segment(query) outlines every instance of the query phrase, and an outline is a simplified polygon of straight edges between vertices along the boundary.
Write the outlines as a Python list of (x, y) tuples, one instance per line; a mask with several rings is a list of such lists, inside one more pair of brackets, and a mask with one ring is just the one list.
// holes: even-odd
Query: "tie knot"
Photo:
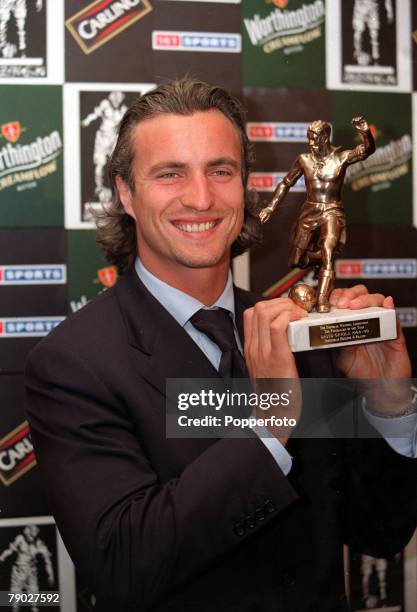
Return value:
[(194, 327), (208, 336), (220, 349), (223, 352), (237, 349), (237, 344), (234, 332), (233, 322), (228, 312), (223, 308), (213, 310), (201, 309), (194, 314), (190, 319)]

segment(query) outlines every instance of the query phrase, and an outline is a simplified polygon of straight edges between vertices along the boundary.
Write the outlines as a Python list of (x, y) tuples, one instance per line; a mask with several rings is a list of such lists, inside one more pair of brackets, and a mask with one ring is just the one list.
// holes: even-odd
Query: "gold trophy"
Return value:
[(307, 136), (309, 151), (298, 156), (290, 170), (278, 185), (268, 206), (262, 209), (259, 216), (262, 223), (267, 222), (271, 215), (300, 177), (304, 176), (307, 196), (292, 232), (289, 266), (303, 268), (315, 267), (318, 277), (317, 295), (312, 287), (301, 283), (293, 288), (288, 296), (309, 312), (315, 308), (316, 313), (311, 313), (307, 319), (291, 323), (289, 329), (290, 344), (293, 351), (396, 338), (395, 312), (381, 308), (369, 308), (358, 311), (331, 308), (329, 300), (335, 276), (334, 263), (335, 256), (340, 254), (346, 241), (346, 228), (345, 213), (341, 198), (342, 187), (348, 165), (367, 159), (375, 150), (375, 142), (367, 121), (361, 116), (356, 116), (351, 123), (360, 135), (362, 143), (351, 150), (333, 146), (330, 141), (331, 125), (319, 119), (308, 125)]

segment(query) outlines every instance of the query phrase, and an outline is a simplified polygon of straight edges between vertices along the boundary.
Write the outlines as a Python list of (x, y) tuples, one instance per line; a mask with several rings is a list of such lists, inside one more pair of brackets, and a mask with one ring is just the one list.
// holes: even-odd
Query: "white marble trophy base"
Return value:
[(333, 308), (329, 313), (322, 313), (312, 312), (305, 318), (290, 323), (288, 329), (288, 337), (291, 350), (295, 352), (343, 346), (394, 339), (397, 335), (395, 310), (378, 307), (370, 307), (358, 310), (342, 309)]

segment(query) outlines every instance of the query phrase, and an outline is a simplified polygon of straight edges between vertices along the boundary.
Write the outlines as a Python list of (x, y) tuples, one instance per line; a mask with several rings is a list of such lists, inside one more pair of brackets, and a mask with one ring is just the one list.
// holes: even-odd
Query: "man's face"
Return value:
[(198, 112), (190, 116), (167, 114), (145, 120), (137, 125), (133, 134), (134, 159), (133, 168), (135, 187), (134, 193), (130, 192), (126, 184), (119, 178), (118, 183), (120, 197), (126, 212), (135, 219), (137, 231), (139, 255), (145, 266), (156, 275), (176, 274), (187, 268), (205, 268), (229, 261), (231, 245), (238, 235), (243, 223), (243, 213), (242, 154), (240, 136), (236, 128), (220, 111), (211, 110), (206, 112)]

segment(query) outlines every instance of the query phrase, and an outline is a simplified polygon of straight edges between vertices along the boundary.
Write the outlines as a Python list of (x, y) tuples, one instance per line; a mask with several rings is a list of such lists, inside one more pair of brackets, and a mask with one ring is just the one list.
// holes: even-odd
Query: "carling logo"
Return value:
[(39, 265), (31, 265), (8, 265), (0, 266), (0, 285), (34, 285), (57, 284), (66, 284), (66, 265), (61, 264)]
[(27, 317), (5, 318), (0, 318), (0, 339), (5, 338), (32, 337), (41, 337), (45, 336), (57, 326), (61, 322), (66, 318), (62, 316), (52, 316), (50, 317)]
[(417, 277), (417, 259), (406, 259), (398, 258), (396, 259), (352, 259), (350, 260), (340, 259), (336, 261), (336, 274), (338, 278), (398, 278), (409, 279)]
[[(249, 176), (248, 185), (250, 189), (255, 189), (259, 191), (273, 192), (279, 183), (285, 177), (285, 173), (252, 172)], [(292, 192), (305, 192), (305, 186), (304, 177), (301, 177), (296, 184), (292, 188)]]
[(19, 478), (36, 464), (36, 460), (32, 443), (30, 437), (29, 426), (26, 420), (0, 440), (0, 479), (4, 485), (8, 486)]
[(236, 33), (217, 33), (195, 32), (159, 31), (152, 31), (152, 49), (156, 50), (179, 51), (214, 52), (227, 53), (241, 53), (241, 35)]
[(307, 133), (308, 123), (280, 122), (247, 122), (246, 129), (249, 140), (256, 142), (307, 142)]
[(140, 19), (152, 10), (149, 0), (97, 0), (89, 4), (70, 18), (66, 20), (65, 25), (85, 54), (89, 54), (106, 43), (114, 37)]

